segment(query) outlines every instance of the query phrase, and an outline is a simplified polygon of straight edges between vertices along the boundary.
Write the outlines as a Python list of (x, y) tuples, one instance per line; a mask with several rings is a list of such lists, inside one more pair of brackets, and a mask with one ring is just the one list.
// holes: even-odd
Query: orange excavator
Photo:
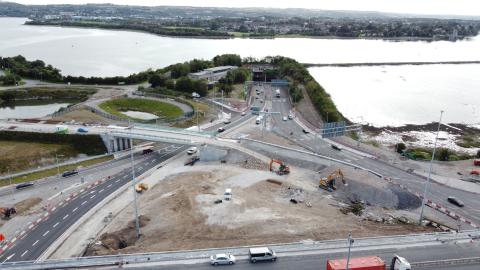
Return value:
[[(290, 170), (288, 166), (281, 161), (279, 160), (272, 159), (270, 162), (269, 166), (269, 170), (279, 175), (285, 175), (290, 173)], [(274, 164), (275, 164), (279, 165), (275, 167)]]
[(332, 192), (337, 189), (336, 184), (337, 179), (340, 179), (345, 186), (349, 185), (346, 182), (343, 172), (339, 169), (338, 169), (333, 172), (327, 177), (325, 178), (321, 178), (319, 182), (319, 187), (326, 190), (330, 192)]
[(15, 208), (11, 207), (13, 208), (0, 208), (0, 213), (4, 219), (8, 219), (12, 216), (10, 215), (16, 214), (16, 212)]

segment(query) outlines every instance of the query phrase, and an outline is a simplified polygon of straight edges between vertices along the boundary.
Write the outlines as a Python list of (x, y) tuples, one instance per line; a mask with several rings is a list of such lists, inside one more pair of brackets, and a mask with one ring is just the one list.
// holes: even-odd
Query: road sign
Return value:
[(342, 122), (336, 122), (324, 123), (323, 127), (321, 130), (322, 138), (331, 138), (345, 135), (346, 125), (345, 121), (340, 121)]

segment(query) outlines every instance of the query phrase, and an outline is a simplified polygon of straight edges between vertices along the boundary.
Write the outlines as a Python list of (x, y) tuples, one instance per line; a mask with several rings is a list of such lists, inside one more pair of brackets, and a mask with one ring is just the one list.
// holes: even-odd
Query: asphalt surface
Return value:
[[(273, 112), (280, 112), (280, 114), (272, 114), (270, 121), (271, 130), (291, 139), (299, 144), (307, 147), (313, 150), (317, 153), (337, 159), (353, 163), (380, 173), (393, 179), (397, 182), (405, 185), (413, 191), (423, 194), (426, 180), (423, 178), (400, 169), (382, 161), (360, 156), (354, 153), (345, 150), (339, 151), (332, 148), (330, 143), (312, 134), (305, 134), (302, 128), (292, 120), (283, 121), (283, 116), (287, 116), (291, 109), (291, 105), (286, 88), (273, 87), (264, 85), (266, 108)], [(445, 186), (431, 181), (427, 198), (442, 205), (450, 210), (471, 220), (478, 225), (480, 224), (480, 201), (476, 194)], [(461, 208), (448, 203), (446, 200), (448, 196), (455, 196), (465, 202), (465, 207)], [(281, 89), (281, 98), (275, 97), (275, 89)], [(470, 229), (473, 228), (466, 224), (461, 224), (461, 229)]]
[[(389, 265), (395, 254), (404, 257), (411, 263), (420, 262), (478, 257), (480, 253), (480, 247), (479, 242), (459, 245), (451, 244), (439, 246), (419, 247), (404, 249), (388, 248), (388, 249), (365, 251), (355, 251), (355, 247), (352, 248), (352, 257), (373, 256), (379, 256), (388, 264), (387, 269), (389, 269)], [(245, 259), (237, 261), (236, 265), (216, 266), (222, 269), (236, 269), (240, 270), (247, 269), (266, 269), (285, 270), (289, 269), (308, 270), (322, 270), (326, 269), (326, 263), (327, 259), (338, 259), (347, 257), (347, 253), (333, 253), (329, 254), (298, 255), (294, 256), (282, 256), (280, 253), (277, 262), (259, 262), (254, 264), (250, 263)], [(204, 263), (184, 265), (177, 265), (149, 267), (142, 267), (142, 269), (169, 269), (176, 270), (183, 269), (196, 270), (211, 269), (213, 268), (206, 259)], [(448, 266), (441, 267), (437, 266), (433, 267), (411, 267), (415, 270), (476, 270), (480, 269), (480, 265)]]
[[(116, 174), (106, 181), (94, 187), (83, 192), (66, 204), (58, 208), (47, 217), (49, 218), (41, 222), (29, 232), (25, 234), (23, 238), (17, 240), (12, 247), (9, 248), (0, 255), (0, 262), (31, 261), (38, 259), (45, 250), (72, 225), (92, 208), (99, 203), (109, 195), (127, 183), (131, 182), (132, 176), (130, 167)], [(135, 175), (139, 176), (164, 161), (187, 149), (188, 146), (178, 145), (171, 145), (170, 147), (144, 156), (135, 166)]]

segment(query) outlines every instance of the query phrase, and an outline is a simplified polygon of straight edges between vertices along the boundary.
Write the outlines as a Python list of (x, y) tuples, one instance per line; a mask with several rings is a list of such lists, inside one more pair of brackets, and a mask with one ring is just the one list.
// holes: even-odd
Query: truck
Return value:
[(281, 97), (280, 93), (280, 89), (276, 89), (275, 91), (275, 95), (278, 99), (279, 98)]
[[(407, 270), (411, 270), (411, 266), (409, 262), (405, 258), (395, 255), (392, 260), (389, 268), (387, 268), (387, 264), (378, 256), (372, 256), (351, 258), (350, 257), (348, 270)], [(347, 259), (338, 259), (336, 260), (327, 260), (326, 270), (346, 270)]]
[(474, 166), (480, 166), (480, 159), (478, 160), (474, 160), (473, 164), (474, 162)]

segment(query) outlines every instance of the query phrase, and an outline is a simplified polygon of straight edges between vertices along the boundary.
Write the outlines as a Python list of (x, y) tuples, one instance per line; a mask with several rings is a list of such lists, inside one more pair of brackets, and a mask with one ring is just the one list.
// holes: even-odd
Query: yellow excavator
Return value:
[(339, 169), (338, 169), (333, 172), (327, 177), (325, 178), (321, 178), (319, 182), (319, 187), (326, 190), (330, 192), (332, 192), (337, 189), (336, 185), (336, 181), (340, 179), (345, 186), (349, 185), (346, 182), (343, 172)]

